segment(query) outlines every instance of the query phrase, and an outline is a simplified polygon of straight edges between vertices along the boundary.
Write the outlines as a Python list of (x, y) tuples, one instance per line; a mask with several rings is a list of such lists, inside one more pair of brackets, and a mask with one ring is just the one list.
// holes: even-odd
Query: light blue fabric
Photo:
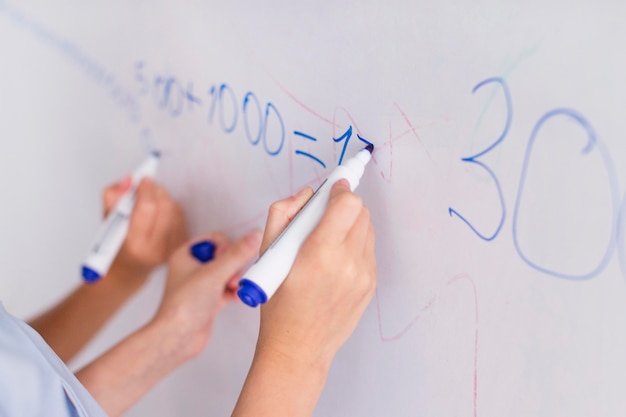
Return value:
[(106, 414), (72, 373), (38, 334), (24, 322), (8, 314), (0, 302), (0, 417), (106, 417)]

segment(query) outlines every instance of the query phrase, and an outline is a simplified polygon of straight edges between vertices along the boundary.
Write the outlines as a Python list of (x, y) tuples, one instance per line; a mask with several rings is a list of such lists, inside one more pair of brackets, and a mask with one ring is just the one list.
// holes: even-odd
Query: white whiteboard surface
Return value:
[[(150, 149), (158, 148), (165, 155), (158, 178), (185, 207), (194, 233), (220, 229), (234, 238), (263, 223), (268, 205), (308, 184), (314, 186), (339, 162), (350, 127), (346, 156), (363, 146), (358, 136), (376, 144), (374, 159), (357, 190), (371, 210), (377, 236), (378, 290), (357, 330), (337, 356), (315, 416), (622, 416), (626, 414), (626, 227), (620, 214), (626, 214), (626, 35), (624, 2), (514, 2), (332, 1), (94, 2), (0, 0), (0, 162), (2, 169), (0, 297), (10, 312), (27, 319), (79, 284), (79, 265), (99, 224), (101, 189), (133, 169)], [(250, 363), (256, 337), (258, 311), (236, 304), (223, 311), (206, 353), (165, 380), (129, 412), (128, 416), (222, 416), (230, 413)], [(162, 270), (90, 345), (73, 366), (78, 367), (148, 319), (158, 304), (163, 278)]]

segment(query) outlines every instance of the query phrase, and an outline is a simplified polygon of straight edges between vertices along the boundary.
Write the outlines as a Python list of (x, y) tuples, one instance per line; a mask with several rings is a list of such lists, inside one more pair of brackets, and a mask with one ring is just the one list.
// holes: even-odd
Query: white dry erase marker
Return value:
[(156, 173), (161, 154), (155, 151), (132, 173), (132, 182), (129, 190), (124, 194), (113, 208), (102, 224), (99, 229), (91, 250), (82, 266), (82, 275), (85, 281), (90, 282), (95, 282), (107, 273), (112, 263), (123, 243), (127, 234), (129, 226), (130, 216), (134, 207), (137, 188), (141, 180), (145, 177), (153, 177)]
[(270, 299), (285, 279), (292, 267), (301, 245), (317, 225), (326, 209), (332, 185), (340, 179), (348, 179), (352, 192), (357, 187), (367, 164), (371, 159), (371, 153), (374, 147), (372, 143), (365, 148), (359, 151), (355, 156), (336, 168), (331, 173), (290, 223), (256, 262), (250, 268), (239, 282), (238, 296), (246, 304), (252, 307), (256, 307)]

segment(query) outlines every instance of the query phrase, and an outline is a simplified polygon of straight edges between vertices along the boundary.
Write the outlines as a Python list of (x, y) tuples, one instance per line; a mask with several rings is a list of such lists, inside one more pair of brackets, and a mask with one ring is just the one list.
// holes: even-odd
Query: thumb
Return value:
[(135, 205), (130, 217), (128, 236), (135, 236), (145, 239), (149, 239), (157, 219), (158, 215), (158, 190), (156, 184), (148, 178), (143, 178), (138, 186), (136, 193)]
[(122, 179), (116, 183), (109, 186), (104, 190), (103, 195), (104, 216), (106, 217), (110, 211), (124, 194), (130, 189), (132, 182), (131, 176), (127, 176)]
[(353, 227), (361, 213), (363, 208), (362, 200), (357, 195), (350, 191), (350, 186), (347, 180), (343, 179), (337, 182), (332, 186), (326, 211), (323, 215), (317, 227), (312, 233), (310, 237), (316, 236), (327, 243), (339, 243), (343, 241)]
[(286, 227), (311, 197), (313, 194), (311, 187), (306, 187), (293, 196), (273, 203), (270, 207), (266, 224), (260, 252), (263, 253)]

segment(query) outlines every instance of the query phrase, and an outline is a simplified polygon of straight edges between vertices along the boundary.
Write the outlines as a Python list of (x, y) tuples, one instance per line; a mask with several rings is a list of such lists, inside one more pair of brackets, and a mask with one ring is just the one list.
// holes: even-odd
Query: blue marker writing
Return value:
[(326, 209), (332, 185), (340, 179), (347, 179), (352, 190), (356, 189), (363, 174), (365, 167), (370, 160), (374, 146), (370, 143), (366, 148), (362, 149), (353, 157), (334, 169), (292, 221), (249, 270), (245, 273), (239, 283), (238, 295), (243, 302), (254, 308), (270, 299), (285, 279), (292, 267), (301, 245), (317, 225)]
[(112, 263), (120, 249), (127, 235), (130, 221), (130, 216), (134, 207), (137, 188), (141, 180), (145, 177), (153, 177), (156, 173), (160, 157), (159, 152), (152, 152), (148, 158), (132, 175), (132, 182), (129, 190), (122, 196), (101, 225), (91, 249), (82, 267), (82, 275), (85, 281), (90, 282), (95, 282), (107, 273)]

